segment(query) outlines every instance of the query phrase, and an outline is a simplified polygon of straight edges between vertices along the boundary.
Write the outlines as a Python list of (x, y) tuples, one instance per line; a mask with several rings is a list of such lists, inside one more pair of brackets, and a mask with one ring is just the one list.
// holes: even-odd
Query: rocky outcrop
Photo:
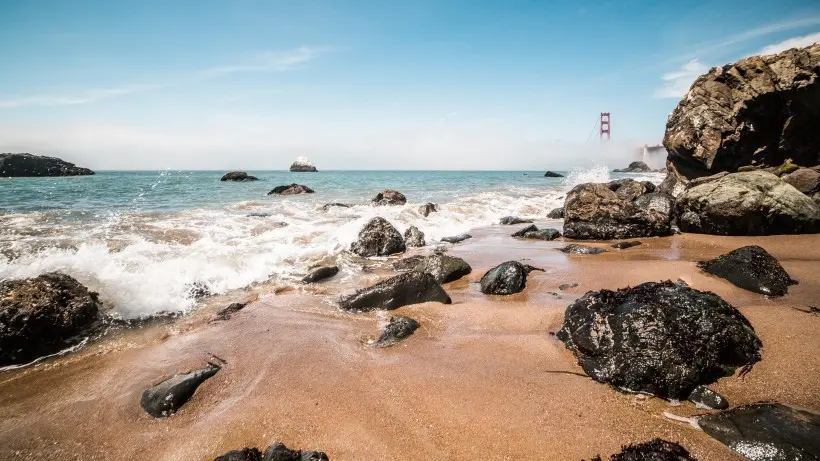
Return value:
[(386, 220), (380, 217), (373, 217), (360, 231), (356, 242), (351, 245), (351, 251), (356, 254), (363, 257), (386, 256), (398, 253), (403, 253), (406, 249), (406, 245), (404, 239), (397, 229)]
[(221, 181), (225, 182), (226, 181), (242, 182), (255, 181), (259, 179), (257, 177), (248, 175), (246, 172), (240, 171), (234, 171), (226, 174), (222, 176)]
[(186, 403), (194, 394), (196, 390), (202, 383), (216, 374), (220, 370), (220, 366), (209, 362), (205, 367), (194, 371), (178, 374), (159, 383), (144, 391), (140, 403), (143, 409), (150, 415), (154, 417), (167, 417), (174, 413)]
[(449, 305), (452, 301), (439, 282), (430, 274), (417, 271), (410, 271), (393, 277), (369, 287), (358, 291), (352, 295), (344, 297), (340, 300), (339, 304), (342, 309), (352, 311), (369, 311), (378, 309), (391, 310), (407, 305), (429, 302), (438, 302)]
[(558, 230), (550, 228), (544, 229), (538, 229), (536, 225), (530, 225), (510, 235), (515, 238), (532, 239), (550, 241), (555, 239), (561, 237), (561, 233)]
[(570, 244), (564, 247), (559, 250), (568, 254), (582, 254), (586, 255), (593, 254), (600, 254), (606, 252), (606, 250), (599, 248), (578, 244)]
[(687, 232), (722, 235), (759, 235), (813, 233), (820, 233), (820, 208), (813, 200), (773, 174), (761, 171), (753, 171), (728, 174), (724, 173), (691, 181), (686, 190), (676, 198), (675, 213), (680, 230)]
[(758, 246), (748, 246), (739, 248), (710, 261), (701, 261), (696, 265), (704, 271), (722, 278), (741, 288), (765, 295), (778, 297), (787, 294), (788, 287), (797, 283), (786, 272), (776, 259), (764, 249)]
[(316, 268), (311, 271), (303, 278), (302, 278), (301, 282), (305, 284), (314, 283), (321, 281), (334, 276), (339, 273), (339, 267), (335, 266), (325, 266)]
[(381, 348), (389, 347), (411, 336), (421, 325), (415, 320), (405, 316), (392, 316), (388, 325), (384, 328), (376, 341), (373, 346)]
[(404, 232), (404, 239), (406, 247), (425, 247), (425, 234), (421, 231), (415, 226), (411, 226)]
[(473, 237), (469, 234), (465, 233), (461, 234), (457, 234), (459, 235), (445, 237), (441, 239), (441, 242), (450, 243), (452, 244), (459, 243), (468, 239), (470, 239)]
[(572, 189), (566, 199), (564, 209), (564, 234), (567, 238), (604, 240), (671, 235), (672, 206), (674, 199), (666, 194), (654, 192), (655, 188), (650, 182), (640, 182), (629, 179), (623, 179), (606, 184), (594, 183), (581, 184)]
[(306, 194), (314, 193), (314, 190), (306, 186), (293, 183), (294, 184), (277, 186), (266, 195), (291, 195), (307, 193)]
[(318, 171), (314, 164), (310, 160), (305, 157), (298, 157), (290, 167), (290, 172), (316, 172)]
[[(610, 456), (609, 461), (697, 461), (687, 450), (677, 443), (664, 440), (659, 438), (643, 443), (630, 445), (623, 447), (621, 452)], [(590, 461), (602, 461), (601, 456), (597, 456)]]
[(380, 206), (391, 205), (404, 205), (406, 202), (406, 197), (401, 193), (397, 191), (388, 189), (383, 191), (379, 193), (373, 198), (372, 202), (376, 205)]
[(561, 208), (557, 208), (553, 209), (548, 213), (547, 218), (552, 219), (563, 219), (564, 217), (564, 211), (563, 207), (559, 207)]
[(631, 162), (627, 168), (619, 169), (614, 169), (613, 172), (630, 173), (637, 173), (654, 172), (654, 170), (648, 166), (645, 162), (641, 161), (634, 161), (636, 162)]
[(547, 171), (544, 175), (544, 177), (559, 178), (563, 177), (565, 176), (551, 171)]
[(529, 223), (534, 222), (530, 219), (527, 219), (515, 216), (507, 216), (500, 219), (499, 223), (502, 225), (511, 225)]
[(0, 153), (0, 177), (34, 177), (57, 176), (72, 176), (91, 175), (95, 174), (92, 170), (85, 168), (77, 167), (75, 164), (64, 161), (58, 158), (42, 156), (25, 153)]
[(778, 166), (790, 157), (797, 165), (812, 166), (820, 164), (820, 138), (817, 134), (820, 118), (820, 43), (801, 49), (792, 49), (776, 55), (750, 57), (729, 65), (715, 68), (697, 79), (669, 117), (663, 142), (668, 152), (668, 158), (678, 172), (687, 178), (706, 176), (723, 171), (734, 172), (745, 166)]
[(329, 461), (328, 457), (325, 453), (316, 451), (310, 451), (292, 450), (288, 448), (283, 444), (279, 442), (275, 442), (263, 452), (254, 447), (249, 448), (247, 447), (240, 450), (233, 450), (225, 454), (214, 459), (214, 461)]
[(420, 214), (425, 217), (430, 216), (428, 215), (432, 213), (438, 211), (438, 206), (435, 204), (431, 203), (427, 203), (425, 204), (420, 206), (418, 210), (419, 214)]
[(731, 375), (738, 367), (748, 369), (761, 359), (761, 343), (747, 319), (735, 308), (713, 293), (697, 291), (681, 284), (666, 282), (650, 282), (616, 291), (604, 290), (588, 293), (567, 308), (563, 325), (556, 335), (575, 355), (586, 374), (597, 381), (634, 392), (643, 392), (670, 399), (686, 399), (697, 386), (711, 383), (722, 377)]
[(99, 310), (101, 306), (97, 293), (90, 291), (76, 280), (68, 275), (54, 272), (41, 275), (35, 278), (15, 280), (0, 281), (0, 366), (28, 362), (43, 356), (58, 352), (78, 342), (79, 336), (94, 328), (99, 320)]
[(508, 295), (520, 292), (525, 289), (528, 274), (533, 271), (544, 271), (541, 269), (515, 261), (508, 261), (495, 267), (484, 274), (480, 281), (481, 292), (490, 295)]

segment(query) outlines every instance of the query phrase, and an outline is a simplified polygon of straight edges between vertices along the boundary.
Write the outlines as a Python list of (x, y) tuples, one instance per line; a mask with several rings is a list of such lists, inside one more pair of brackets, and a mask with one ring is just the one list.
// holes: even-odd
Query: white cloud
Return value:
[(56, 106), (84, 104), (122, 95), (152, 90), (162, 87), (162, 85), (131, 85), (113, 88), (84, 90), (76, 93), (64, 94), (40, 94), (0, 99), (0, 108), (14, 108), (28, 106)]
[(792, 48), (802, 48), (816, 43), (820, 43), (820, 32), (798, 37), (794, 37), (774, 44), (769, 45), (760, 50), (759, 54), (764, 55), (776, 54)]
[(242, 64), (216, 67), (203, 70), (201, 74), (207, 77), (213, 77), (226, 74), (245, 72), (280, 72), (294, 69), (316, 58), (327, 51), (327, 47), (302, 46), (296, 49), (281, 51), (276, 51), (261, 53), (248, 62)]
[(659, 98), (679, 98), (686, 94), (695, 79), (710, 69), (695, 58), (682, 66), (680, 70), (664, 74), (661, 78), (665, 84), (655, 92), (654, 97)]

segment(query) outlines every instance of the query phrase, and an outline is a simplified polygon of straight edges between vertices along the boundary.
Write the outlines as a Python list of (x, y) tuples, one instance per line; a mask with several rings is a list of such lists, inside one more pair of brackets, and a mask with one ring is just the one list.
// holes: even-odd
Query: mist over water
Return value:
[[(611, 179), (606, 165), (567, 173), (567, 178), (544, 178), (542, 172), (335, 171), (303, 174), (284, 172), (247, 172), (259, 177), (261, 181), (244, 183), (219, 182), (222, 172), (103, 172), (91, 177), (61, 178), (17, 178), (0, 180), (0, 279), (31, 277), (50, 271), (63, 271), (99, 293), (116, 314), (129, 318), (169, 311), (187, 311), (196, 305), (188, 290), (192, 283), (203, 283), (215, 294), (266, 281), (296, 282), (315, 263), (340, 263), (343, 277), (355, 275), (359, 268), (345, 252), (364, 224), (373, 216), (383, 216), (402, 232), (413, 224), (424, 232), (429, 245), (447, 236), (498, 223), (498, 219), (509, 214), (542, 220), (551, 209), (562, 206), (564, 197), (571, 187), (584, 182), (604, 182)], [(369, 202), (376, 193), (388, 187), (405, 193), (409, 204), (395, 207), (373, 207)], [(315, 194), (292, 196), (266, 196), (275, 185), (303, 183), (316, 190)], [(416, 209), (427, 201), (439, 204), (439, 211), (423, 218)], [(660, 181), (660, 175), (615, 175), (611, 176)], [(333, 202), (351, 204), (350, 208), (334, 207), (322, 212), (321, 205)]]

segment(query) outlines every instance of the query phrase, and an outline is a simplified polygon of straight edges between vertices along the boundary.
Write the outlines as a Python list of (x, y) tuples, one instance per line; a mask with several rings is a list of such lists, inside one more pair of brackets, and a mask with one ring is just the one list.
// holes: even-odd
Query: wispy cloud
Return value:
[(688, 91), (692, 83), (697, 77), (706, 72), (709, 68), (695, 59), (683, 65), (679, 70), (662, 75), (661, 79), (665, 82), (654, 94), (654, 98), (680, 98)]
[(253, 59), (241, 64), (225, 66), (215, 67), (203, 70), (200, 74), (206, 77), (213, 77), (221, 75), (244, 72), (281, 72), (291, 70), (299, 67), (328, 51), (327, 47), (302, 46), (292, 50), (266, 52), (258, 55)]
[(769, 45), (760, 50), (759, 54), (763, 55), (776, 54), (792, 48), (802, 48), (816, 43), (820, 43), (820, 32), (798, 37), (794, 37), (774, 44)]
[(167, 85), (155, 85), (141, 84), (110, 88), (85, 90), (76, 93), (64, 94), (40, 94), (5, 98), (0, 100), (0, 108), (12, 108), (28, 106), (59, 106), (84, 104), (123, 95), (153, 90)]

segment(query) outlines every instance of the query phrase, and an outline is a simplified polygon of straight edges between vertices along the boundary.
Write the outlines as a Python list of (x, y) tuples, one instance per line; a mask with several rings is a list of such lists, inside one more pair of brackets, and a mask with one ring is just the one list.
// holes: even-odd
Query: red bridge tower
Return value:
[(599, 122), (600, 129), (600, 139), (603, 140), (606, 134), (606, 141), (610, 140), (610, 113), (600, 113), (600, 124)]

